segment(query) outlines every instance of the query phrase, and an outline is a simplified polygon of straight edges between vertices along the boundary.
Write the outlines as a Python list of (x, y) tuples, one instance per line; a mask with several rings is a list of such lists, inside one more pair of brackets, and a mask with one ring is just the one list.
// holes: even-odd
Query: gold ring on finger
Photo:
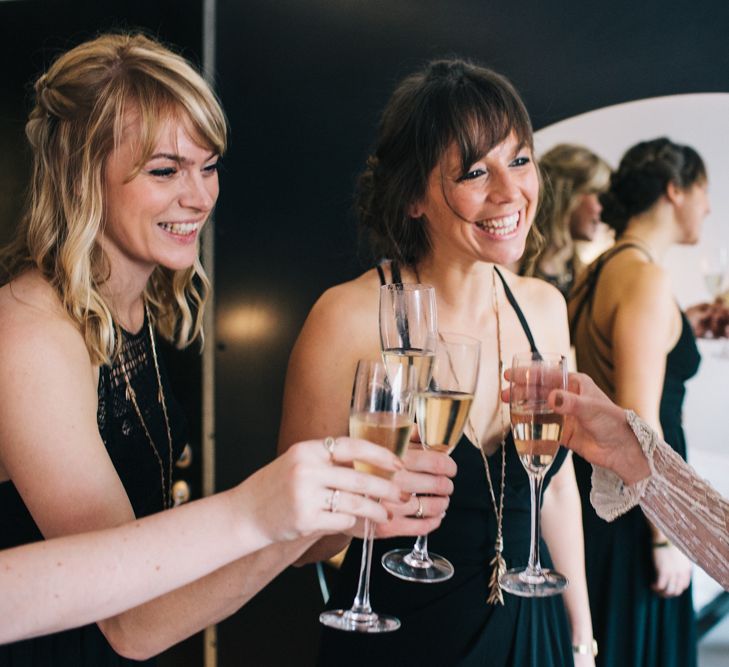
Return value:
[(338, 504), (340, 492), (338, 489), (332, 489), (328, 499), (326, 511), (333, 513), (337, 511)]
[(422, 519), (424, 515), (422, 502), (420, 497), (416, 495), (416, 499), (418, 504), (418, 507), (416, 511), (414, 516), (419, 519)]

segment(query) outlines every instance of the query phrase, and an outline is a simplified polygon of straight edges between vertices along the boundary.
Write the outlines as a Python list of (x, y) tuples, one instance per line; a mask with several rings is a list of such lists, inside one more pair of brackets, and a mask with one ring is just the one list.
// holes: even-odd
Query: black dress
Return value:
[[(441, 526), (429, 536), (429, 549), (446, 557), (454, 564), (455, 574), (449, 581), (433, 584), (405, 582), (387, 573), (380, 565), (382, 555), (393, 548), (411, 548), (415, 538), (382, 539), (374, 542), (370, 600), (375, 611), (397, 616), (403, 622), (399, 631), (378, 635), (363, 635), (323, 628), (318, 664), (322, 666), (420, 666), (527, 667), (567, 667), (573, 664), (570, 631), (561, 596), (530, 600), (504, 593), (505, 606), (487, 604), (488, 586), (497, 527), (482, 458), (477, 448), (464, 435), (452, 454), (458, 468), (450, 504)], [(506, 442), (506, 483), (503, 520), (504, 556), (508, 567), (524, 566), (528, 563), (530, 531), (530, 494), (528, 478), (518, 457), (510, 434)], [(356, 590), (362, 545), (361, 540), (354, 540), (347, 554), (328, 608), (350, 608)], [(500, 493), (501, 454), (499, 449), (488, 461), (497, 501)], [(544, 489), (563, 463), (566, 453), (561, 449), (545, 479)], [(548, 550), (542, 540), (541, 547), (542, 565), (552, 567)], [(525, 320), (525, 334), (531, 339)]]
[[(691, 586), (679, 597), (666, 599), (652, 592), (650, 586), (655, 579), (651, 533), (645, 517), (638, 506), (609, 524), (599, 518), (589, 502), (592, 466), (578, 456), (574, 456), (574, 465), (582, 502), (586, 571), (594, 633), (599, 645), (597, 667), (693, 667), (697, 664), (695, 616), (693, 609)], [(605, 392), (613, 397), (611, 344), (595, 328), (591, 316), (591, 305), (602, 266), (613, 256), (627, 247), (643, 248), (626, 243), (607, 251), (590, 270), (582, 289), (576, 293), (572, 323), (579, 367), (591, 374)], [(700, 355), (687, 317), (682, 313), (682, 330), (679, 340), (667, 356), (659, 415), (665, 441), (686, 459), (686, 443), (681, 421), (686, 381), (698, 372)]]
[[(113, 367), (101, 367), (99, 371), (97, 421), (100, 434), (138, 518), (163, 510), (160, 468), (136, 413), (125, 395), (125, 385), (120, 363), (116, 362)], [(128, 665), (154, 665), (156, 660), (140, 662), (122, 658), (112, 649), (96, 625), (89, 626), (48, 636), (0, 646), (0, 667), (114, 667)], [(163, 461), (166, 480), (169, 461), (167, 433), (162, 411), (157, 399), (157, 381), (146, 322), (138, 334), (123, 333), (123, 348), (131, 383), (137, 395), (137, 400), (152, 438)], [(12, 482), (0, 483), (0, 548), (6, 548), (44, 539)], [(173, 440), (173, 460), (178, 459), (186, 440), (186, 423), (180, 406), (172, 396), (164, 368), (160, 358), (160, 370)]]

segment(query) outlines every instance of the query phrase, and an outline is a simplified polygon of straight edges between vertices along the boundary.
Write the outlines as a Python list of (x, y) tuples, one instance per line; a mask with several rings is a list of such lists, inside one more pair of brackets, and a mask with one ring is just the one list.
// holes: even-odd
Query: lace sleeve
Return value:
[(631, 486), (626, 486), (614, 472), (593, 465), (591, 502), (600, 518), (611, 521), (638, 504), (649, 519), (682, 551), (710, 575), (725, 589), (729, 590), (729, 503), (704, 480), (647, 425), (633, 411), (626, 411), (627, 419), (641, 446), (650, 465), (651, 476)]

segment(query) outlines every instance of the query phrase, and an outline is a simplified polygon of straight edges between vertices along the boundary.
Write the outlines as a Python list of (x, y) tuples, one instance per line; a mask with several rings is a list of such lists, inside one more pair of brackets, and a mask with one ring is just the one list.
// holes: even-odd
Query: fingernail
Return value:
[(388, 520), (392, 520), (394, 517), (394, 513), (389, 510), (387, 510), (387, 514)]
[(555, 406), (560, 408), (563, 404), (564, 400), (562, 394), (557, 393), (555, 397)]
[(411, 494), (406, 492), (401, 492), (400, 497), (401, 502), (405, 503), (409, 501), (411, 497)]
[(441, 519), (444, 519), (446, 517), (446, 513), (444, 510), (441, 515)]

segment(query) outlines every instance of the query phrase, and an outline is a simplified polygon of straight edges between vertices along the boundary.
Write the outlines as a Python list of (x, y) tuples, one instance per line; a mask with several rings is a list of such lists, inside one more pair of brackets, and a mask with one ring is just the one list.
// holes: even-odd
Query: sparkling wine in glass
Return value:
[(382, 286), (380, 292), (379, 317), (380, 340), (383, 358), (386, 363), (396, 362), (408, 367), (415, 367), (419, 391), (426, 389), (431, 377), (437, 330), (435, 291), (432, 286), (421, 284), (406, 284), (396, 283)]
[(541, 567), (539, 553), (541, 497), (543, 480), (559, 449), (564, 417), (553, 412), (548, 406), (547, 399), (552, 389), (567, 389), (567, 364), (564, 355), (530, 353), (514, 356), (511, 373), (510, 400), (510, 413), (512, 433), (519, 458), (528, 475), (531, 493), (531, 542), (527, 568), (511, 568), (499, 580), (503, 589), (513, 594), (525, 597), (544, 597), (561, 593), (568, 585), (567, 579), (557, 572)]
[[(414, 397), (416, 386), (416, 370), (398, 362), (386, 364), (381, 361), (358, 361), (353, 390), (350, 413), (350, 436), (371, 441), (401, 456), (407, 448), (413, 423)], [(362, 553), (357, 591), (351, 608), (323, 612), (318, 619), (322, 624), (339, 630), (364, 633), (380, 633), (398, 630), (400, 622), (396, 617), (374, 613), (370, 604), (369, 587), (374, 532), (370, 521), (365, 519)], [(389, 478), (393, 473), (355, 460), (355, 469)]]
[(727, 273), (729, 270), (729, 249), (723, 246), (719, 246), (709, 251), (705, 251), (702, 255), (700, 262), (701, 270), (706, 288), (713, 299), (720, 297), (723, 292)]
[[(479, 370), (480, 344), (478, 340), (464, 335), (441, 333), (437, 342), (431, 380), (427, 389), (418, 393), (416, 397), (416, 416), (421, 440), (424, 447), (449, 455), (461, 439), (474, 397)], [(418, 537), (412, 550), (397, 549), (383, 555), (382, 562), (385, 569), (396, 577), (409, 581), (425, 583), (436, 583), (450, 579), (454, 573), (454, 567), (445, 557), (429, 552), (427, 535)]]

